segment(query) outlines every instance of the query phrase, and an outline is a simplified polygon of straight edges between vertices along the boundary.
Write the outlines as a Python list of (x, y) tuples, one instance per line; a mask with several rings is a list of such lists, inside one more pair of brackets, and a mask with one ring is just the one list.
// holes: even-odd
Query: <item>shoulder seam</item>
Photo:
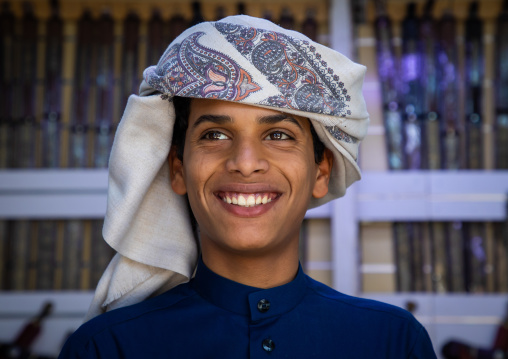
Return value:
[(408, 358), (410, 358), (419, 339), (422, 332), (423, 326), (420, 327), (413, 344), (412, 345), (410, 350), (408, 354)]
[[(422, 325), (416, 319), (411, 321), (409, 317), (397, 314), (397, 313), (386, 310), (379, 309), (373, 308), (361, 307), (352, 303), (342, 300), (338, 298), (331, 298), (321, 293), (312, 286), (308, 286), (313, 292), (321, 297), (329, 300), (343, 303), (345, 305), (351, 306), (359, 309), (363, 309), (376, 312), (385, 313), (388, 315), (400, 318), (408, 322), (420, 331), (421, 331)], [(364, 299), (368, 301), (371, 299)], [(385, 304), (387, 303), (382, 303)]]
[[(143, 315), (167, 308), (168, 307), (163, 308), (159, 307), (144, 312), (132, 317), (124, 319), (113, 324), (109, 325), (94, 333), (90, 335), (88, 339), (85, 343), (85, 347), (87, 347), (93, 339), (110, 328), (114, 327), (135, 319)], [(192, 295), (186, 296), (186, 297), (172, 303), (171, 306), (179, 303), (184, 300), (191, 298), (197, 295), (195, 291)]]

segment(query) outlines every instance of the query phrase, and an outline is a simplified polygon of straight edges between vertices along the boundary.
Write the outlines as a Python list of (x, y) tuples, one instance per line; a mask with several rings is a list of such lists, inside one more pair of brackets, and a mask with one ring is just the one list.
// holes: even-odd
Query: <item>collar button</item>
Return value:
[(262, 313), (264, 313), (268, 311), (270, 307), (270, 303), (269, 301), (265, 299), (261, 299), (257, 304), (257, 309)]
[(275, 348), (275, 344), (273, 340), (269, 339), (264, 339), (262, 343), (263, 349), (267, 352), (272, 352)]

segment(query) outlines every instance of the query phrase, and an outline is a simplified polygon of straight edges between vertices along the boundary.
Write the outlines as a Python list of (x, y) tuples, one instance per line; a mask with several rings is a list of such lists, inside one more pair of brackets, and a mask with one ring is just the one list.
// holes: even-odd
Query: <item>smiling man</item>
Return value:
[(285, 114), (277, 110), (254, 107), (238, 103), (207, 99), (192, 99), (190, 109), (184, 147), (183, 157), (179, 160), (175, 146), (170, 154), (170, 163), (172, 186), (175, 193), (188, 196), (191, 208), (199, 226), (203, 262), (214, 272), (232, 280), (255, 287), (268, 288), (287, 283), (293, 278), (298, 268), (298, 246), (300, 225), (307, 210), (311, 198), (321, 198), (328, 193), (328, 184), (333, 159), (330, 151), (326, 150), (320, 163), (316, 163), (310, 121), (300, 116)]
[(111, 155), (108, 206), (103, 233), (106, 240), (118, 253), (107, 268), (99, 284), (85, 324), (70, 337), (61, 353), (60, 358), (263, 358), (268, 356), (291, 358), (435, 358), (427, 332), (407, 311), (381, 303), (347, 296), (311, 279), (304, 274), (298, 260), (298, 246), (300, 227), (307, 210), (343, 195), (349, 185), (361, 177), (356, 161), (359, 142), (365, 136), (368, 118), (361, 89), (365, 68), (295, 32), (282, 29), (268, 21), (244, 16), (234, 16), (215, 22), (199, 24), (187, 30), (170, 45), (157, 65), (146, 69), (139, 96), (131, 96), (116, 135)]

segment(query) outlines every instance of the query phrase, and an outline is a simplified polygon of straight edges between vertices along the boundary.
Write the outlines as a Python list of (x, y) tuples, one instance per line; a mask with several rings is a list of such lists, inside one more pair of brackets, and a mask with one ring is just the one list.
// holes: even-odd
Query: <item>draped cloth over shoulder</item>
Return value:
[(310, 206), (315, 207), (344, 195), (347, 187), (360, 178), (360, 171), (356, 162), (359, 144), (366, 134), (369, 119), (362, 91), (365, 67), (354, 63), (340, 53), (316, 43), (299, 33), (284, 29), (266, 20), (241, 15), (228, 17), (219, 21), (202, 23), (186, 30), (170, 44), (157, 65), (146, 68), (139, 94), (130, 97), (115, 137), (109, 164), (108, 203), (103, 232), (104, 238), (117, 252), (101, 279), (86, 320), (105, 311), (136, 303), (190, 279), (197, 260), (198, 247), (191, 228), (188, 205), (183, 197), (175, 194), (170, 185), (167, 159), (171, 144), (175, 115), (172, 100), (174, 96), (216, 99), (275, 109), (309, 118), (318, 136), (334, 155), (334, 164), (328, 194), (322, 199), (312, 199)]

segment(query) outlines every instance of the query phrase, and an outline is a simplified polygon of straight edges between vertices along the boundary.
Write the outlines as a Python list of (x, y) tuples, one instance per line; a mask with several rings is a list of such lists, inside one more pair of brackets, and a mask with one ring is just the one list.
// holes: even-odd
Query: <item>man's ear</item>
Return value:
[(325, 148), (322, 161), (318, 164), (318, 168), (316, 180), (312, 194), (314, 198), (321, 198), (325, 196), (328, 192), (328, 186), (332, 170), (334, 157), (332, 152), (327, 148)]
[(183, 169), (183, 165), (182, 161), (178, 158), (177, 153), (177, 148), (174, 146), (172, 146), (168, 158), (169, 163), (170, 179), (172, 188), (175, 193), (181, 195), (185, 195), (187, 192), (184, 178)]

